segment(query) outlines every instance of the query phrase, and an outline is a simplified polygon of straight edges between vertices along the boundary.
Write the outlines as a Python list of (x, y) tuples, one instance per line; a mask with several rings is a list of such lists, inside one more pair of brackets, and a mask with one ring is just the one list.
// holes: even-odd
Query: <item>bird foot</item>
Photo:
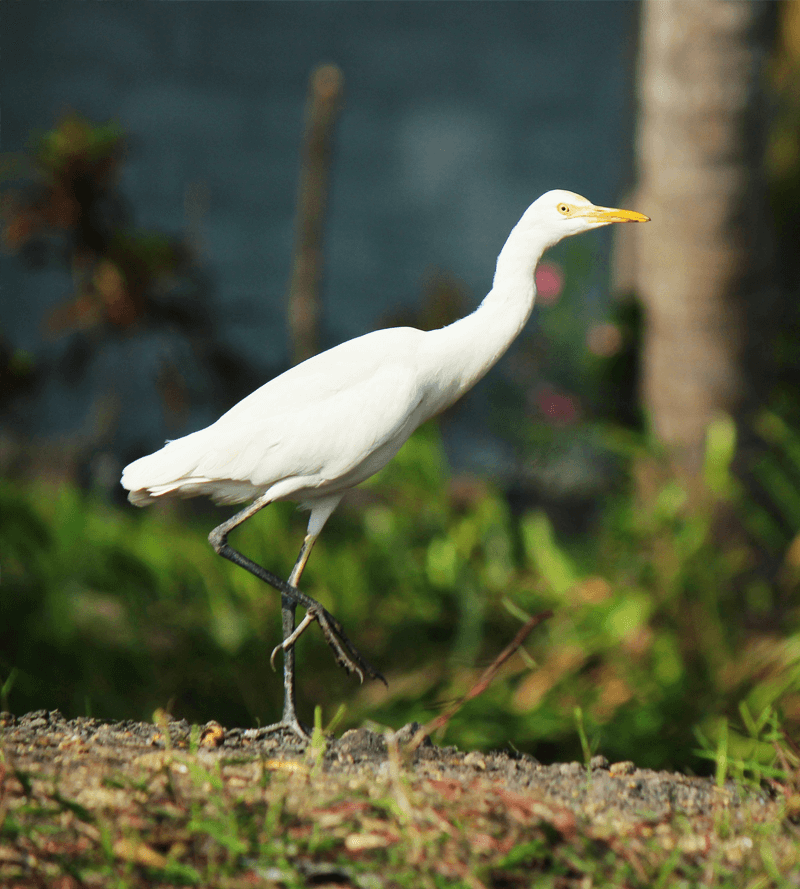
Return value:
[(279, 651), (286, 651), (293, 647), (296, 642), (312, 622), (317, 621), (325, 639), (334, 652), (337, 663), (349, 673), (358, 675), (360, 683), (364, 681), (365, 676), (371, 679), (377, 679), (388, 685), (382, 674), (369, 664), (349, 639), (340, 622), (318, 603), (309, 607), (305, 615), (293, 632), (280, 644), (274, 648), (270, 658), (271, 665), (275, 670), (275, 659)]
[(311, 739), (311, 731), (299, 721), (295, 715), (285, 716), (279, 722), (263, 727), (258, 730), (259, 735), (278, 734), (276, 733), (287, 732), (293, 734), (298, 740), (304, 744), (308, 744)]

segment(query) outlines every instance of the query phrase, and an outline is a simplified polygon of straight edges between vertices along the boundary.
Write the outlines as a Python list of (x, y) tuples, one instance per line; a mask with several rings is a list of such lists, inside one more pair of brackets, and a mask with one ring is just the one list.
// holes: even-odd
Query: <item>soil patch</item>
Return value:
[(531, 757), (510, 752), (477, 753), (425, 742), (410, 754), (405, 747), (419, 726), (412, 725), (386, 737), (364, 728), (305, 746), (292, 737), (210, 723), (201, 727), (165, 718), (161, 725), (80, 718), (67, 721), (58, 711), (39, 711), (20, 717), (0, 713), (0, 885), (13, 887), (106, 885), (112, 877), (126, 885), (319, 886), (387, 887), (441, 884), (502, 887), (530, 886), (542, 875), (558, 876), (560, 886), (649, 885), (656, 879), (711, 867), (733, 880), (762, 873), (764, 844), (769, 844), (772, 865), (800, 887), (799, 836), (784, 797), (679, 774), (639, 769), (631, 762), (610, 763), (600, 755), (590, 762), (543, 765)]

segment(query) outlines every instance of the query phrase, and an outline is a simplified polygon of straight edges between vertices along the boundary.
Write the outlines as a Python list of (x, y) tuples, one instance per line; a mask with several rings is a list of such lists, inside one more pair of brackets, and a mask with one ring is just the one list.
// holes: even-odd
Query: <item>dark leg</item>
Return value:
[[(304, 726), (300, 723), (296, 713), (295, 664), (295, 649), (293, 644), (279, 646), (272, 652), (273, 660), (278, 649), (283, 648), (284, 668), (284, 705), (281, 723), (290, 728), (303, 739), (308, 739), (309, 735)], [(288, 597), (282, 594), (281, 600), (282, 612), (282, 634), (284, 642), (292, 637), (295, 626), (295, 616), (297, 604)], [(311, 539), (307, 536), (304, 541), (297, 560), (288, 580), (289, 585), (296, 587), (299, 581), (315, 538)]]
[[(232, 548), (227, 542), (227, 536), (236, 527), (270, 502), (265, 498), (260, 498), (209, 533), (209, 540), (216, 552), (280, 591), (282, 596), (282, 621), (284, 642), (279, 647), (284, 649), (284, 685), (285, 691), (284, 722), (277, 724), (276, 728), (283, 727), (288, 718), (288, 727), (307, 738), (297, 719), (295, 712), (294, 671), (294, 642), (313, 619), (318, 622), (326, 640), (334, 652), (337, 662), (349, 672), (357, 674), (362, 682), (365, 676), (385, 682), (384, 677), (368, 663), (353, 645), (338, 620), (315, 600), (298, 589), (295, 585), (301, 575), (315, 538), (307, 536), (288, 582), (286, 582)], [(306, 608), (306, 615), (297, 631), (293, 630), (296, 605)]]
[[(284, 689), (284, 698), (283, 713), (281, 723), (292, 728), (299, 735), (306, 740), (309, 736), (307, 730), (299, 722), (296, 711), (295, 662), (295, 649), (292, 645), (284, 651), (283, 659)], [(282, 627), (283, 639), (288, 638), (294, 629), (295, 621), (296, 604), (283, 595), (281, 599)]]

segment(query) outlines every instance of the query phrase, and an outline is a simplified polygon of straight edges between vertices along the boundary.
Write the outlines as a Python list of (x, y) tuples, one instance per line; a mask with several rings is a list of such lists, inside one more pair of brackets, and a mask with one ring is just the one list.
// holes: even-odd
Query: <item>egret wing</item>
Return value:
[(144, 503), (156, 496), (175, 492), (187, 497), (206, 493), (221, 502), (240, 502), (277, 487), (274, 495), (284, 497), (300, 491), (343, 489), (364, 480), (391, 459), (419, 422), (417, 414), (423, 395), (419, 384), (415, 358), (421, 332), (408, 327), (375, 332), (351, 341), (312, 358), (272, 380), (238, 403), (211, 426), (168, 444), (159, 451), (132, 463), (124, 472), (123, 483), (135, 502)]
[(277, 483), (294, 480), (295, 484), (283, 484), (280, 496), (287, 496), (290, 488), (297, 490), (351, 486), (367, 478), (388, 461), (416, 427), (414, 418), (421, 399), (414, 374), (408, 366), (390, 363), (375, 371), (371, 377), (339, 391), (332, 391), (286, 414), (272, 414), (267, 418), (254, 421), (243, 427), (226, 421), (227, 415), (207, 430), (217, 439), (198, 462), (192, 474), (206, 478), (245, 481), (265, 491)]
[(413, 366), (423, 333), (413, 328), (391, 328), (373, 332), (346, 342), (310, 358), (269, 381), (236, 404), (216, 422), (248, 422), (258, 417), (289, 417), (306, 407), (312, 407), (334, 395), (343, 395), (370, 380), (382, 369), (392, 364)]

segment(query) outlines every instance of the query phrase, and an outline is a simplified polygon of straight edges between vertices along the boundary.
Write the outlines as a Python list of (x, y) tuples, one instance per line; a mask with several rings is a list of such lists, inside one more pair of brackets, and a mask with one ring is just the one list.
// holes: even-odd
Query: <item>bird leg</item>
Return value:
[[(295, 642), (306, 628), (315, 619), (308, 610), (299, 628), (295, 630), (295, 622), (296, 603), (282, 594), (282, 617), (283, 639), (282, 643), (274, 648), (270, 657), (270, 665), (275, 669), (275, 659), (278, 651), (283, 650), (285, 654), (284, 661), (284, 671), (289, 660), (293, 663), (294, 659), (293, 653), (289, 656)], [(298, 557), (287, 582), (291, 586), (296, 588), (304, 569), (317, 535), (306, 534)]]
[[(273, 651), (270, 659), (271, 665), (275, 669), (274, 659), (277, 651), (282, 648), (284, 652), (284, 704), (281, 724), (291, 729), (303, 740), (309, 740), (308, 730), (299, 721), (296, 711), (295, 664), (295, 651), (292, 644), (285, 647), (277, 646)], [(284, 642), (294, 636), (295, 615), (297, 604), (284, 594), (281, 594), (282, 630)], [(310, 538), (306, 535), (298, 557), (288, 580), (289, 585), (296, 588), (301, 576), (315, 538)], [(308, 610), (301, 625), (306, 625), (311, 619)]]
[[(294, 627), (294, 622), (287, 633), (284, 626), (284, 637), (282, 643), (278, 645), (274, 648), (270, 658), (271, 665), (275, 670), (275, 659), (279, 651), (289, 652), (299, 638), (316, 618), (313, 614), (307, 612), (305, 616), (297, 627)], [(290, 603), (293, 616), (296, 607), (294, 603)]]
[[(338, 664), (350, 673), (355, 673), (363, 683), (364, 676), (385, 682), (384, 677), (367, 662), (350, 640), (339, 621), (314, 599), (298, 589), (296, 585), (302, 573), (315, 538), (306, 537), (288, 582), (282, 580), (277, 576), (232, 548), (227, 541), (228, 534), (235, 528), (270, 502), (265, 496), (257, 499), (247, 507), (211, 531), (209, 541), (217, 553), (248, 571), (280, 592), (282, 597), (282, 619), (284, 640), (280, 647), (285, 651), (284, 673), (285, 695), (284, 716), (294, 712), (294, 660), (292, 647), (299, 636), (313, 620), (317, 621), (325, 639), (333, 651)], [(294, 625), (295, 608), (298, 604), (306, 609), (306, 615), (295, 631)], [(296, 716), (290, 716), (290, 721), (297, 723)], [(298, 731), (293, 724), (291, 729)]]

